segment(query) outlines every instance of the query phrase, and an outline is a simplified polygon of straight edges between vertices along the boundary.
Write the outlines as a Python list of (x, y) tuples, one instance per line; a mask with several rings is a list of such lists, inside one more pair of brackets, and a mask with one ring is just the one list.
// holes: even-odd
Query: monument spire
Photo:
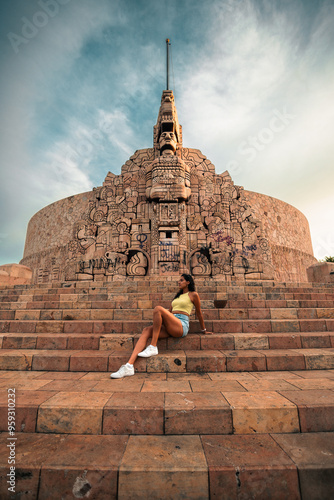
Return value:
[(166, 90), (169, 90), (169, 51), (170, 41), (167, 37), (166, 42), (166, 81)]

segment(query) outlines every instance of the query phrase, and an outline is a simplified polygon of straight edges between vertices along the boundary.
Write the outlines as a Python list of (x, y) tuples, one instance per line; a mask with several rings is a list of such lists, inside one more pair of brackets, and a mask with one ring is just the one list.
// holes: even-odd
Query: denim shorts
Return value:
[(189, 317), (183, 314), (175, 314), (173, 315), (179, 319), (180, 319), (181, 323), (182, 323), (183, 333), (182, 337), (185, 337), (187, 334), (189, 330)]

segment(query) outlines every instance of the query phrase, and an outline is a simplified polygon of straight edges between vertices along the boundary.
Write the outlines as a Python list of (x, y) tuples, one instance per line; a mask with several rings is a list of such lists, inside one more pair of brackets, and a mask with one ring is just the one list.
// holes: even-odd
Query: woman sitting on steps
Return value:
[[(110, 374), (111, 378), (121, 378), (135, 374), (133, 363), (137, 360), (137, 356), (142, 357), (150, 357), (158, 354), (157, 342), (159, 338), (166, 338), (170, 336), (177, 338), (185, 337), (189, 330), (189, 318), (193, 308), (195, 306), (196, 312), (201, 328), (202, 334), (211, 333), (206, 330), (201, 309), (199, 296), (195, 289), (194, 281), (192, 276), (187, 274), (182, 274), (179, 281), (179, 290), (171, 304), (169, 311), (161, 306), (154, 307), (153, 316), (153, 326), (145, 327), (127, 363), (120, 368), (117, 372)], [(148, 347), (145, 347), (149, 338), (152, 338), (151, 343)]]

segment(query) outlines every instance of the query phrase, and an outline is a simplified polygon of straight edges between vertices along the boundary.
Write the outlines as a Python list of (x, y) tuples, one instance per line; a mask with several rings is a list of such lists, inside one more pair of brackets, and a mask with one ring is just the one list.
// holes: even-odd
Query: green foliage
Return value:
[(319, 262), (334, 262), (334, 256), (327, 256), (323, 259), (319, 260)]

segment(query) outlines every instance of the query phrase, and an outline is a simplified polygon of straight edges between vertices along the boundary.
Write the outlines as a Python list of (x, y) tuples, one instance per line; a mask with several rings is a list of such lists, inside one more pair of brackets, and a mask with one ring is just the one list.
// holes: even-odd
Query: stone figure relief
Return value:
[(148, 275), (172, 275), (190, 270), (195, 276), (212, 276), (227, 280), (249, 276), (255, 279), (272, 279), (273, 275), (269, 243), (264, 236), (261, 223), (243, 198), (243, 188), (235, 185), (227, 171), (217, 175), (213, 164), (197, 149), (182, 148), (182, 128), (178, 121), (173, 92), (169, 90), (163, 92), (157, 121), (153, 131), (153, 148), (136, 151), (123, 166), (119, 176), (108, 172), (102, 187), (95, 189), (95, 201), (91, 203), (83, 219), (77, 226), (73, 239), (68, 245), (69, 259), (66, 279), (114, 279), (118, 276), (141, 277)]

